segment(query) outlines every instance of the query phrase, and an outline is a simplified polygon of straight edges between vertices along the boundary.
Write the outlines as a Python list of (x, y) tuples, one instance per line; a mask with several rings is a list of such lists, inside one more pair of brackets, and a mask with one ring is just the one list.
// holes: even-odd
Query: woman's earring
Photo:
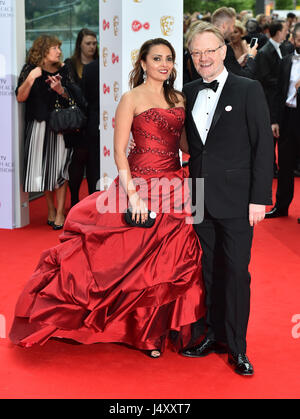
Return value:
[(147, 79), (147, 74), (146, 69), (143, 74), (143, 78), (144, 82), (145, 83)]

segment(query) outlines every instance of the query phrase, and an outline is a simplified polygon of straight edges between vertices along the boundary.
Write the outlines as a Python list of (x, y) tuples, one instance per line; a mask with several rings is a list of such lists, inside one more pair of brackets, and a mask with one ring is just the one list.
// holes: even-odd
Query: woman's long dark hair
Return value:
[[(82, 77), (83, 64), (81, 62), (81, 45), (84, 37), (87, 36), (91, 36), (97, 39), (97, 37), (96, 33), (86, 28), (82, 28), (79, 32), (77, 36), (74, 53), (71, 59), (76, 69), (77, 73), (80, 78)], [(99, 58), (99, 55), (98, 46), (97, 46), (93, 59), (95, 60)]]
[[(129, 78), (129, 82), (130, 88), (133, 88), (143, 84), (144, 81), (143, 76), (144, 72), (141, 65), (141, 61), (146, 62), (146, 58), (152, 46), (163, 45), (167, 46), (170, 50), (172, 55), (173, 63), (175, 63), (176, 54), (174, 49), (172, 45), (166, 40), (162, 38), (154, 38), (156, 39), (151, 39), (145, 42), (140, 49), (138, 57), (136, 61), (133, 69), (130, 74)], [(170, 107), (174, 107), (179, 101), (177, 94), (183, 95), (178, 91), (174, 90), (174, 84), (177, 74), (175, 67), (174, 66), (168, 80), (164, 82), (164, 96), (166, 101)]]

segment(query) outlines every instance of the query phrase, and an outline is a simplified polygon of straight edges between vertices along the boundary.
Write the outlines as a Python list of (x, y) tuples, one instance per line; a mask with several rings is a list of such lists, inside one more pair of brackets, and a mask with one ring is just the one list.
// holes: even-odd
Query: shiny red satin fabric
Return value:
[[(165, 109), (153, 108), (135, 117), (132, 128), (136, 147), (128, 159), (133, 176), (145, 181), (139, 192), (148, 203), (149, 207), (156, 206), (157, 217), (153, 228), (130, 227), (125, 223), (123, 211), (128, 207), (118, 177), (107, 191), (93, 194), (71, 209), (66, 221), (60, 244), (43, 252), (37, 267), (19, 298), (15, 311), (15, 318), (9, 337), (14, 343), (27, 347), (37, 343), (43, 344), (53, 337), (69, 338), (85, 344), (100, 342), (113, 342), (124, 343), (143, 350), (163, 349), (170, 331), (178, 332), (180, 347), (188, 345), (191, 335), (191, 325), (204, 316), (204, 294), (201, 273), (201, 251), (199, 242), (192, 225), (187, 223), (189, 216), (189, 198), (185, 191), (184, 172), (180, 165), (178, 154), (180, 135), (184, 121), (184, 108)], [(171, 181), (175, 180), (171, 192), (158, 186), (160, 180)], [(121, 195), (125, 199), (118, 199), (117, 212), (112, 214), (108, 201), (112, 202)], [(163, 207), (167, 199), (170, 203), (169, 211), (165, 211)]]

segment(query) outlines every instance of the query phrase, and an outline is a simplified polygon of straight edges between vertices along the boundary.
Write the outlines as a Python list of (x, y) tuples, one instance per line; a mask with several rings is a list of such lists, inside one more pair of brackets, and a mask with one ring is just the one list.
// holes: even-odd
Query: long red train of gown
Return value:
[[(188, 344), (191, 336), (191, 325), (204, 316), (204, 296), (201, 272), (201, 250), (198, 238), (191, 224), (186, 223), (189, 196), (185, 196), (185, 205), (181, 212), (175, 211), (178, 206), (178, 183), (182, 196), (184, 189), (184, 173), (179, 160), (179, 142), (185, 116), (184, 108), (177, 107), (169, 109), (152, 108), (136, 116), (133, 121), (132, 132), (136, 145), (128, 158), (133, 177), (146, 182), (149, 208), (159, 201), (159, 209), (154, 227), (148, 228), (131, 227), (126, 224), (122, 211), (127, 208), (127, 201), (117, 213), (104, 212), (104, 206), (122, 190), (117, 177), (108, 190), (90, 195), (70, 210), (66, 220), (63, 233), (60, 237), (60, 244), (43, 252), (36, 269), (17, 302), (14, 321), (10, 333), (10, 341), (28, 348), (36, 343), (43, 344), (49, 339), (55, 337), (71, 339), (81, 343), (113, 342), (124, 343), (143, 350), (163, 349), (170, 331), (175, 331), (180, 348)], [(164, 179), (178, 181), (171, 194), (171, 211), (162, 212), (162, 206), (169, 197), (168, 191), (157, 190), (157, 181)], [(146, 200), (145, 192), (142, 187), (139, 194)], [(152, 193), (152, 202), (149, 197)]]

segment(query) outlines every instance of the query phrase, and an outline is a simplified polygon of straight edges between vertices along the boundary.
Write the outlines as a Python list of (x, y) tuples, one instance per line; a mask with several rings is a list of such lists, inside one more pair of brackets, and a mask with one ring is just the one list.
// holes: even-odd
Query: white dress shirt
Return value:
[(287, 96), (286, 101), (286, 105), (290, 107), (296, 108), (297, 106), (297, 91), (295, 85), (298, 80), (299, 82), (300, 76), (300, 54), (298, 54), (295, 50), (294, 55), (294, 56), (298, 58), (292, 60), (292, 64), (289, 83), (289, 87)]
[[(205, 144), (206, 140), (212, 121), (219, 99), (223, 88), (228, 76), (228, 72), (224, 66), (222, 73), (215, 79), (220, 83), (217, 90), (215, 93), (212, 89), (206, 88), (200, 91), (199, 92), (193, 107), (192, 114), (194, 120), (203, 144)], [(205, 79), (204, 82), (208, 82)]]
[(280, 58), (281, 60), (282, 58), (282, 54), (280, 49), (280, 45), (282, 45), (271, 38), (269, 40), (272, 44), (274, 47)]

